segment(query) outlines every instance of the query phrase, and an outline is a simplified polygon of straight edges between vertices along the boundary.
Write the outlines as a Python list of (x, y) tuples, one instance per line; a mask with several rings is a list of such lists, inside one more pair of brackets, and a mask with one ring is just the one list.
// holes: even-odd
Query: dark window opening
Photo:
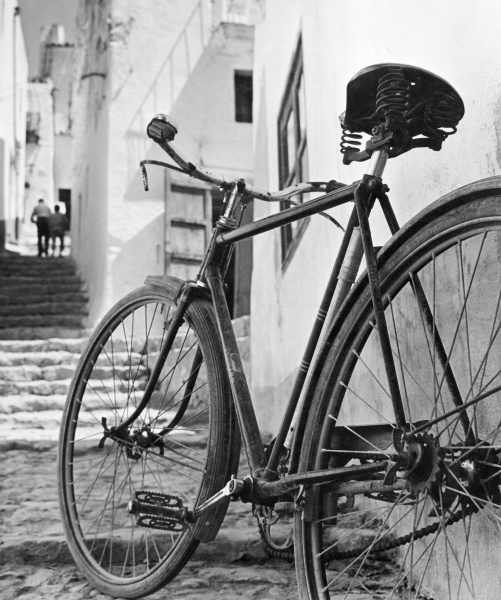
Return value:
[(59, 188), (58, 191), (58, 202), (65, 205), (65, 212), (67, 220), (68, 229), (70, 228), (71, 220), (71, 189)]
[[(307, 142), (306, 131), (305, 96), (303, 69), (302, 46), (300, 39), (293, 61), (278, 119), (279, 178), (280, 189), (308, 179)], [(282, 262), (286, 260), (296, 245), (307, 221), (303, 220), (281, 227)], [(290, 207), (289, 203), (284, 202), (280, 205), (282, 209)], [(305, 200), (304, 196), (293, 198), (296, 202)]]
[(26, 143), (35, 145), (39, 143), (40, 137), (40, 122), (41, 120), (40, 113), (32, 112), (28, 112), (26, 120)]
[(252, 123), (253, 86), (252, 72), (248, 72), (236, 71), (234, 75), (235, 99), (235, 118), (236, 122), (248, 123)]

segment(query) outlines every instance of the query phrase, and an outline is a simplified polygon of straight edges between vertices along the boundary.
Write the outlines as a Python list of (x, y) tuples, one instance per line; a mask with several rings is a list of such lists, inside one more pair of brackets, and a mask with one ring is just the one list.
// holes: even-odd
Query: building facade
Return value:
[[(361, 178), (368, 163), (343, 165), (339, 147), (342, 133), (338, 117), (345, 110), (347, 82), (360, 70), (370, 65), (387, 62), (414, 65), (435, 73), (451, 83), (464, 99), (466, 112), (456, 134), (447, 139), (441, 152), (418, 149), (389, 161), (385, 173), (399, 222), (403, 223), (441, 195), (473, 181), (499, 173), (501, 133), (499, 73), (501, 58), (498, 30), (501, 8), (498, 2), (487, 0), (480, 12), (474, 0), (457, 3), (448, 0), (438, 3), (427, 0), (419, 3), (384, 0), (378, 2), (313, 0), (274, 0), (261, 3), (261, 19), (256, 26), (254, 73), (254, 140), (256, 185), (274, 190), (285, 184), (279, 158), (284, 147), (292, 148), (289, 163), (300, 165), (304, 179), (318, 181), (335, 180), (350, 183)], [(278, 229), (254, 239), (251, 327), (252, 388), (260, 423), (270, 436), (276, 430), (299, 364), (342, 234), (340, 230), (321, 217), (313, 217), (296, 232), (289, 232), (289, 241)], [(374, 212), (375, 245), (382, 245), (390, 237), (381, 216)], [(302, 129), (293, 140), (286, 119), (293, 110), (298, 114)], [(257, 202), (254, 215), (261, 218), (280, 209), (276, 206)], [(350, 208), (342, 207), (332, 214), (345, 225)]]
[[(190, 253), (183, 249), (176, 227), (182, 219), (191, 219), (193, 231), (206, 235), (195, 221), (204, 220), (206, 229), (211, 226), (213, 197), (178, 180), (157, 167), (148, 167), (150, 191), (144, 192), (139, 162), (144, 159), (165, 160), (165, 155), (146, 135), (146, 125), (156, 113), (169, 113), (177, 120), (179, 135), (175, 142), (194, 161), (206, 168), (223, 172), (230, 178), (236, 171), (247, 177), (252, 173), (252, 125), (249, 119), (237, 120), (235, 112), (235, 74), (249, 74), (252, 70), (252, 28), (243, 22), (250, 19), (244, 11), (238, 11), (238, 19), (226, 3), (202, 0), (132, 3), (121, 0), (83, 3), (77, 20), (80, 37), (76, 45), (76, 78), (73, 98), (74, 124), (72, 218), (72, 250), (88, 286), (90, 298), (90, 325), (123, 295), (142, 284), (147, 274), (170, 273), (184, 277), (196, 267), (198, 252)], [(203, 217), (183, 213), (184, 207), (198, 204)]]
[(25, 134), (28, 69), (26, 53), (17, 4), (14, 0), (7, 0), (0, 4), (0, 55), (1, 59), (0, 78), (0, 250), (5, 247), (6, 241), (15, 242), (19, 237), (21, 222), (24, 216), (23, 202), (24, 186)]
[(26, 164), (25, 175), (23, 235), (24, 240), (33, 239), (36, 235), (34, 226), (30, 221), (31, 213), (41, 197), (52, 210), (55, 204), (60, 203), (62, 213), (71, 214), (71, 154), (72, 150), (71, 113), (71, 96), (73, 80), (72, 60), (73, 56), (73, 46), (65, 42), (65, 32), (63, 26), (53, 25), (42, 32), (40, 47), (40, 63), (38, 76), (28, 83), (28, 95), (26, 125)]

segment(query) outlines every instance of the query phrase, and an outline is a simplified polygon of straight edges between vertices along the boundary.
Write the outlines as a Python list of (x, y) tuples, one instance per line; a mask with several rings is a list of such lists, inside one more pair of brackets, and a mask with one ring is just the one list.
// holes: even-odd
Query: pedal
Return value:
[(128, 505), (128, 512), (136, 516), (136, 523), (138, 526), (176, 532), (181, 532), (185, 530), (193, 520), (189, 511), (183, 505), (182, 499), (178, 497), (149, 491), (135, 491), (135, 499), (131, 500)]
[(183, 502), (181, 498), (174, 496), (160, 493), (156, 492), (146, 491), (136, 491), (135, 493), (136, 501), (142, 503), (150, 505), (154, 505), (171, 508), (175, 507), (182, 508)]
[(136, 525), (143, 527), (173, 532), (181, 533), (186, 530), (188, 524), (183, 523), (174, 519), (158, 517), (147, 515), (142, 515), (137, 517), (136, 521)]

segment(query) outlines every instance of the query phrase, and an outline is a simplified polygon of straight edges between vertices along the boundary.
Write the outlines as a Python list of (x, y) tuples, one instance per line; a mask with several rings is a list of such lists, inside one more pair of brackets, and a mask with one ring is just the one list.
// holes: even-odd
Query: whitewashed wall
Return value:
[[(466, 114), (459, 126), (458, 134), (447, 140), (441, 152), (419, 149), (390, 161), (385, 174), (401, 224), (444, 193), (472, 181), (499, 173), (501, 166), (501, 44), (499, 40), (500, 0), (487, 0), (480, 5), (474, 0), (455, 1), (411, 0), (274, 0), (264, 3), (261, 22), (256, 28), (254, 81), (255, 109), (255, 184), (277, 189), (278, 182), (277, 119), (298, 38), (302, 35), (306, 94), (309, 179), (352, 181), (359, 179), (367, 164), (343, 166), (339, 146), (341, 131), (337, 117), (344, 111), (346, 84), (361, 68), (381, 62), (397, 62), (419, 66), (435, 73), (450, 82), (458, 91), (465, 102)], [(270, 433), (276, 428), (318, 306), (341, 233), (320, 217), (311, 220), (297, 252), (285, 272), (281, 266), (279, 232), (267, 233), (255, 239), (251, 331), (252, 386), (260, 424)], [(383, 243), (387, 236), (387, 231), (376, 217), (375, 244)], [(266, 205), (255, 207), (257, 218), (277, 209)], [(342, 209), (334, 213), (346, 223), (347, 211)]]
[(72, 226), (73, 252), (89, 288), (90, 302), (89, 325), (93, 325), (108, 308), (128, 292), (141, 285), (148, 274), (161, 274), (164, 270), (164, 217), (165, 183), (163, 170), (152, 166), (148, 170), (150, 191), (144, 192), (139, 162), (144, 158), (166, 160), (166, 155), (146, 136), (146, 125), (157, 112), (173, 113), (179, 125), (179, 147), (194, 160), (208, 168), (231, 176), (235, 171), (244, 176), (252, 172), (252, 127), (248, 124), (232, 124), (234, 107), (233, 69), (252, 69), (252, 41), (247, 27), (233, 24), (216, 31), (212, 36), (211, 0), (173, 0), (133, 3), (128, 0), (109, 0), (105, 3), (89, 2), (81, 7), (79, 19), (80, 40), (77, 45), (78, 78), (74, 103), (73, 196)]
[[(186, 81), (186, 57), (182, 54), (172, 62), (169, 57), (176, 40), (197, 5), (199, 0), (131, 3), (127, 0), (109, 0), (103, 3), (89, 2), (81, 5), (78, 20), (80, 32), (76, 55), (78, 74), (74, 99), (73, 203), (72, 224), (73, 251), (90, 291), (90, 326), (121, 296), (141, 284), (148, 273), (161, 273), (163, 269), (162, 241), (163, 179), (152, 177), (151, 190), (147, 196), (142, 190), (139, 161), (147, 156), (150, 145), (145, 132), (148, 121), (157, 111), (169, 112), (172, 100)], [(197, 33), (191, 41), (191, 59), (196, 65), (196, 48), (193, 40), (200, 36), (201, 23), (192, 21)], [(210, 20), (207, 16), (202, 24), (206, 34), (210, 27)], [(186, 48), (184, 37), (179, 47)]]
[(19, 16), (14, 17), (17, 1), (7, 0), (0, 4), (0, 244), (4, 243), (5, 239), (13, 240), (15, 236), (15, 228), (16, 218), (20, 224), (23, 217), (23, 209), (26, 107), (28, 68), (24, 39)]
[(30, 220), (33, 209), (37, 204), (41, 197), (51, 209), (54, 204), (54, 160), (55, 144), (53, 122), (54, 107), (53, 98), (54, 87), (52, 82), (29, 82), (28, 87), (28, 111), (40, 115), (39, 126), (37, 130), (39, 138), (36, 144), (28, 143), (26, 149), (26, 178), (27, 186), (24, 191), (25, 221), (24, 228), (26, 232), (36, 236), (36, 227)]

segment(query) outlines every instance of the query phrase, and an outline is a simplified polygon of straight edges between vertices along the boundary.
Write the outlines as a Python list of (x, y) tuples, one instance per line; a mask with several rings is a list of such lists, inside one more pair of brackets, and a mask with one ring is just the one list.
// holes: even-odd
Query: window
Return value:
[(253, 86), (252, 77), (252, 72), (244, 71), (235, 71), (234, 76), (235, 102), (235, 118), (236, 122), (247, 123), (252, 123)]
[[(295, 183), (307, 180), (308, 175), (305, 99), (302, 52), (302, 45), (300, 40), (295, 54), (278, 120), (279, 171), (280, 189)], [(285, 261), (290, 256), (307, 222), (303, 220), (281, 228), (282, 260)], [(289, 208), (289, 203), (282, 203), (281, 209)], [(299, 196), (295, 201), (302, 201)]]

